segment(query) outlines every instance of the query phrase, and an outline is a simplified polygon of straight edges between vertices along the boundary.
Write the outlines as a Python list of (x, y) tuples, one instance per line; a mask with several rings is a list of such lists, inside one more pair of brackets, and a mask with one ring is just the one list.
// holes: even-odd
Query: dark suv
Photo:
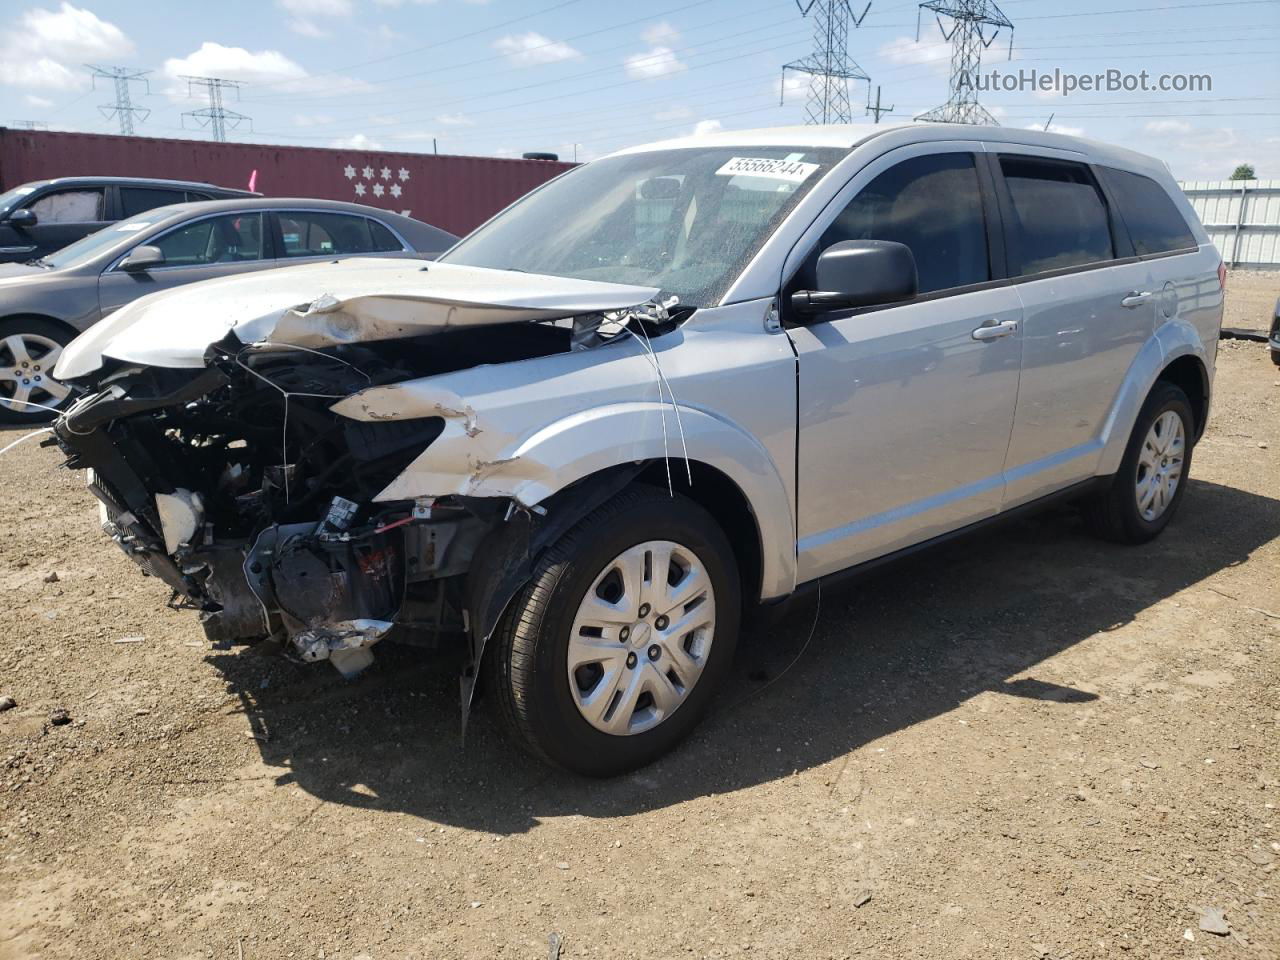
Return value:
[(220, 187), (207, 183), (141, 178), (107, 177), (68, 177), (22, 184), (0, 194), (0, 262), (23, 262), (42, 257), (110, 224), (156, 207), (178, 203), (259, 195), (247, 191)]

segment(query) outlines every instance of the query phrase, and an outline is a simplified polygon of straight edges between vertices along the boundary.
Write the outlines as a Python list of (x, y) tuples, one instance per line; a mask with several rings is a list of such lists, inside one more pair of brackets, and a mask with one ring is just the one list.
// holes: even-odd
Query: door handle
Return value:
[(986, 323), (972, 331), (972, 338), (979, 341), (990, 341), (1016, 333), (1018, 329), (1018, 320), (996, 321), (992, 320)]
[(1150, 292), (1133, 292), (1126, 296), (1121, 301), (1122, 307), (1133, 309), (1146, 303), (1155, 295)]

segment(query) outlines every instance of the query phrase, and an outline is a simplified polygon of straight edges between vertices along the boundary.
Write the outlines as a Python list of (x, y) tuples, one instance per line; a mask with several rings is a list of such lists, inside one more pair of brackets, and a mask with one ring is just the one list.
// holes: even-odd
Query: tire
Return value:
[[(43, 407), (60, 408), (70, 399), (70, 389), (48, 376), (58, 356), (75, 335), (60, 325), (44, 319), (19, 317), (0, 321), (0, 424), (39, 424), (53, 419), (56, 413)], [(29, 406), (15, 401), (27, 400), (42, 406)]]
[[(735, 558), (727, 538), (707, 512), (687, 498), (637, 484), (585, 517), (542, 555), (528, 584), (512, 601), (485, 652), (488, 685), (510, 734), (532, 754), (566, 770), (593, 777), (610, 777), (646, 765), (671, 749), (696, 726), (731, 663), (739, 629), (741, 589)], [(650, 570), (664, 543), (675, 544), (667, 575), (683, 578), (659, 589), (656, 578), (629, 592), (620, 574), (626, 559), (644, 555), (642, 570)], [(587, 611), (588, 591), (639, 615), (636, 599), (654, 598), (646, 617), (630, 622), (633, 613), (615, 614), (632, 625), (598, 628), (581, 625), (602, 606)], [(695, 592), (706, 582), (701, 599), (676, 604), (687, 619), (667, 618), (656, 609), (680, 587)], [(570, 657), (584, 659), (583, 646), (599, 651), (606, 660), (570, 668)], [(646, 684), (675, 705), (665, 712), (655, 695), (643, 692), (628, 701), (633, 689)], [(678, 637), (678, 623), (690, 624), (711, 615), (713, 623)], [(578, 644), (569, 643), (577, 625)]]
[[(1185, 491), (1192, 460), (1195, 432), (1195, 419), (1189, 400), (1182, 389), (1168, 381), (1157, 381), (1139, 413), (1119, 469), (1111, 479), (1107, 489), (1086, 503), (1086, 517), (1092, 530), (1101, 537), (1118, 543), (1141, 544), (1151, 540), (1162, 532), (1174, 515)], [(1144, 448), (1157, 423), (1172, 424), (1175, 417), (1181, 428), (1181, 463), (1176, 465), (1176, 434), (1162, 434), (1171, 447), (1165, 454), (1155, 453), (1154, 457), (1144, 456)], [(1168, 497), (1167, 484), (1163, 488), (1163, 505), (1152, 517), (1149, 512), (1157, 508), (1160, 500), (1159, 469), (1171, 470), (1180, 465), (1172, 495)], [(1152, 458), (1157, 472), (1149, 486), (1155, 487), (1154, 497), (1144, 512), (1142, 500), (1149, 487), (1138, 490), (1138, 484), (1151, 474), (1153, 468), (1145, 463)], [(1153, 451), (1161, 442), (1158, 435)]]

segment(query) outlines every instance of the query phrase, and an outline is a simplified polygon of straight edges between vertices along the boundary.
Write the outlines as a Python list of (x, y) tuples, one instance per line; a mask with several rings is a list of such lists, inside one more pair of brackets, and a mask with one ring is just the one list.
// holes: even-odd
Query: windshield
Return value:
[(830, 148), (740, 146), (665, 150), (609, 157), (575, 169), (524, 198), (466, 238), (440, 258), (444, 262), (660, 288), (664, 296), (677, 295), (683, 305), (707, 306), (716, 302), (794, 205), (847, 151)]
[(42, 258), (40, 262), (46, 266), (58, 268), (78, 266), (125, 239), (136, 235), (164, 218), (169, 211), (164, 208), (154, 208), (127, 220), (122, 221), (90, 234), (57, 251)]
[(8, 213), (10, 209), (16, 207), (21, 200), (23, 198), (34, 192), (35, 188), (31, 186), (18, 186), (0, 194), (0, 215)]

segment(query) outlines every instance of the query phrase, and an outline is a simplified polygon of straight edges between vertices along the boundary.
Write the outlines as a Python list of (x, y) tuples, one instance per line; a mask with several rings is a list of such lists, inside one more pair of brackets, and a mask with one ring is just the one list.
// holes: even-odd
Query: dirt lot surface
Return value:
[[(683, 749), (646, 770), (611, 782), (588, 782), (547, 770), (508, 747), (483, 703), (461, 750), (455, 666), (383, 648), (377, 666), (350, 685), (329, 668), (207, 649), (193, 616), (165, 610), (166, 595), (99, 534), (91, 498), (54, 452), (31, 446), (0, 459), (0, 572), (7, 626), (0, 648), (0, 692), (18, 703), (0, 716), (0, 958), (548, 958), (555, 933), (563, 957), (1270, 958), (1280, 956), (1280, 392), (1280, 375), (1259, 343), (1223, 342), (1215, 411), (1178, 518), (1159, 541), (1136, 549), (1090, 540), (1068, 508), (920, 556), (819, 600), (792, 611), (780, 625), (755, 627), (716, 711)], [(1280, 287), (1273, 277), (1232, 277), (1229, 324), (1260, 326)]]

